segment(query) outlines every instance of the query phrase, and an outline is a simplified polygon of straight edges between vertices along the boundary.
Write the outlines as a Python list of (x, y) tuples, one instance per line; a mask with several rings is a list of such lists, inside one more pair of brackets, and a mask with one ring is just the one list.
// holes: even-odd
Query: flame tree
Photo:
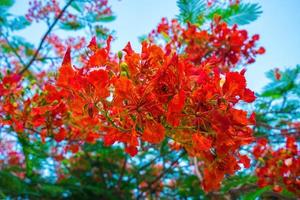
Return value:
[[(126, 199), (163, 198), (207, 198), (211, 199), (230, 198), (252, 199), (257, 197), (266, 198), (293, 198), (299, 194), (299, 155), (296, 142), (299, 137), (298, 107), (299, 101), (299, 67), (282, 72), (276, 69), (268, 74), (272, 81), (262, 94), (256, 94), (247, 87), (245, 75), (246, 67), (255, 61), (256, 56), (264, 53), (265, 49), (257, 44), (260, 35), (251, 35), (239, 27), (253, 21), (261, 14), (260, 5), (235, 1), (222, 2), (214, 1), (191, 1), (181, 0), (177, 1), (180, 12), (177, 19), (163, 19), (151, 33), (141, 38), (141, 52), (134, 51), (129, 43), (120, 52), (112, 53), (110, 46), (114, 36), (100, 24), (115, 19), (107, 1), (84, 1), (68, 0), (64, 6), (57, 1), (31, 1), (26, 16), (15, 16), (7, 9), (14, 4), (12, 0), (1, 1), (1, 70), (1, 83), (0, 87), (1, 103), (0, 117), (1, 131), (1, 194), (4, 198), (19, 197), (34, 199), (39, 198), (75, 199), (80, 198)], [(37, 47), (16, 36), (17, 32), (39, 21), (45, 22), (47, 29)], [(85, 36), (61, 38), (56, 27), (63, 31), (80, 33)]]

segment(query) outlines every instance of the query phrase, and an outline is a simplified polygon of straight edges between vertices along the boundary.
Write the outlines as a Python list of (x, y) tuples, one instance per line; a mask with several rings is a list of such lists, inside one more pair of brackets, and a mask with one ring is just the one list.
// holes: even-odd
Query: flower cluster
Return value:
[(222, 64), (222, 71), (227, 71), (232, 68), (233, 68), (239, 64), (249, 64), (255, 62), (255, 55), (265, 53), (265, 49), (262, 47), (257, 48), (256, 43), (259, 39), (259, 35), (254, 35), (250, 38), (246, 30), (239, 30), (237, 25), (230, 27), (224, 22), (222, 22), (220, 18), (215, 18), (214, 22), (210, 24), (210, 30), (203, 29), (201, 30), (195, 25), (190, 24), (186, 27), (182, 27), (177, 20), (173, 20), (169, 23), (167, 19), (163, 18), (157, 29), (152, 31), (148, 36), (150, 41), (156, 41), (161, 37), (168, 41), (165, 47), (167, 51), (183, 51), (192, 63), (199, 64), (204, 62), (208, 63), (212, 63), (216, 62)]
[[(39, 133), (42, 143), (51, 138), (65, 146), (64, 150), (55, 152), (56, 159), (60, 160), (63, 153), (69, 151), (76, 153), (84, 142), (92, 143), (101, 138), (106, 146), (110, 146), (117, 142), (122, 143), (126, 152), (132, 156), (136, 155), (142, 144), (156, 145), (167, 139), (173, 141), (173, 148), (177, 150), (186, 152), (189, 156), (199, 158), (202, 162), (203, 179), (202, 186), (205, 191), (218, 190), (225, 175), (233, 174), (240, 169), (240, 163), (249, 168), (249, 157), (239, 154), (240, 147), (253, 142), (251, 126), (255, 123), (254, 115), (235, 107), (239, 102), (252, 103), (255, 99), (255, 94), (247, 88), (244, 69), (233, 73), (231, 69), (241, 63), (250, 63), (254, 56), (264, 52), (263, 48), (256, 50), (255, 42), (260, 38), (255, 34), (250, 40), (246, 31), (238, 29), (237, 25), (231, 28), (224, 23), (217, 20), (211, 24), (211, 30), (201, 30), (193, 25), (182, 28), (175, 19), (170, 24), (164, 19), (148, 42), (143, 42), (141, 53), (134, 52), (129, 42), (123, 50), (115, 55), (110, 52), (111, 37), (109, 37), (105, 48), (100, 48), (94, 37), (86, 49), (83, 66), (77, 67), (72, 65), (70, 48), (66, 53), (62, 64), (54, 80), (49, 79), (46, 84), (40, 85), (41, 91), (25, 98), (24, 102), (17, 103), (12, 99), (19, 99), (18, 88), (25, 85), (20, 83), (20, 76), (14, 74), (10, 74), (3, 78), (0, 89), (2, 101), (1, 120), (1, 125), (10, 125), (19, 134), (25, 130), (30, 133)], [(165, 46), (158, 46), (151, 42), (157, 38), (160, 33), (169, 39)], [(7, 94), (8, 85), (15, 87), (12, 95)], [(55, 39), (49, 37), (48, 42), (56, 45)], [(58, 43), (57, 48), (60, 53), (63, 47)]]
[(46, 40), (50, 46), (51, 45), (53, 50), (54, 50), (55, 55), (59, 56), (60, 57), (64, 56), (68, 46), (72, 46), (73, 49), (78, 50), (82, 49), (87, 45), (86, 41), (84, 37), (70, 37), (66, 39), (62, 39), (58, 36), (55, 34), (50, 34), (46, 39)]
[(41, 20), (49, 19), (49, 16), (52, 16), (57, 17), (61, 11), (59, 4), (57, 0), (53, 0), (46, 2), (36, 0), (28, 2), (30, 7), (29, 6), (28, 12), (26, 15), (27, 20), (30, 21), (34, 21), (38, 22)]
[[(26, 15), (26, 19), (31, 22), (34, 21), (38, 22), (41, 21), (45, 21), (48, 25), (52, 18), (57, 18), (60, 14), (62, 10), (59, 1), (55, 0), (45, 1), (37, 0), (33, 0), (29, 2), (29, 7), (28, 12)], [(99, 0), (95, 1), (91, 1), (77, 2), (73, 1), (71, 4), (72, 7), (82, 15), (85, 16), (89, 13), (95, 15), (93, 16), (99, 19), (103, 16), (111, 16), (112, 12), (111, 8), (108, 4), (108, 0)], [(76, 23), (81, 17), (77, 14), (72, 13), (74, 12), (69, 11), (65, 11), (64, 15), (59, 19), (63, 22), (68, 22), (69, 24)]]
[[(119, 63), (115, 57), (110, 56), (110, 37), (105, 48), (98, 48), (95, 39), (91, 41), (89, 48), (91, 54), (86, 64), (80, 68), (72, 67), (69, 49), (66, 54), (58, 73), (56, 81), (45, 85), (42, 94), (38, 94), (27, 100), (30, 110), (24, 108), (27, 117), (23, 118), (22, 126), (39, 132), (43, 141), (48, 137), (53, 137), (58, 143), (65, 140), (69, 142), (68, 148), (74, 152), (78, 151), (78, 142), (83, 141), (92, 143), (102, 136), (106, 145), (111, 145), (118, 141), (125, 145), (125, 151), (133, 156), (137, 154), (140, 142), (146, 142), (157, 145), (167, 137), (172, 139), (181, 145), (190, 156), (196, 156), (204, 160), (204, 179), (203, 186), (206, 191), (218, 189), (225, 174), (232, 174), (241, 167), (237, 163), (242, 163), (247, 166), (248, 159), (238, 153), (240, 147), (252, 141), (252, 132), (249, 126), (254, 123), (253, 115), (249, 118), (246, 111), (233, 108), (240, 101), (251, 103), (255, 100), (254, 93), (246, 87), (245, 71), (221, 73), (220, 68), (222, 62), (195, 64), (185, 56), (167, 52), (154, 44), (144, 43), (140, 54), (133, 51), (129, 43), (124, 49), (125, 54), (124, 58), (119, 52)], [(14, 113), (10, 113), (11, 119), (15, 117)], [(208, 181), (212, 179), (216, 181)]]
[(93, 1), (89, 4), (88, 4), (85, 6), (86, 12), (92, 13), (99, 17), (108, 15), (108, 16), (112, 14), (112, 10), (111, 9), (109, 5), (108, 7), (108, 0), (96, 0), (98, 1)]
[(276, 192), (281, 192), (285, 188), (290, 191), (296, 194), (296, 195), (300, 195), (300, 182), (299, 178), (300, 174), (300, 165), (299, 150), (295, 138), (291, 136), (286, 136), (286, 146), (275, 150), (270, 147), (268, 143), (267, 139), (262, 139), (258, 140), (256, 145), (253, 150), (253, 154), (259, 163), (258, 167), (256, 169), (256, 174), (258, 177), (258, 186), (263, 187), (269, 185), (273, 186), (273, 190)]
[[(20, 132), (24, 130), (23, 124), (23, 120), (22, 119), (25, 113), (21, 111), (20, 110), (20, 103), (18, 100), (19, 96), (20, 97), (23, 90), (20, 80), (21, 80), (21, 75), (12, 73), (13, 74), (8, 74), (2, 78), (0, 86), (0, 97), (1, 101), (0, 106), (0, 123), (3, 127), (3, 125), (7, 125), (12, 126), (15, 131)], [(23, 107), (26, 107), (27, 103), (24, 103)], [(9, 117), (12, 116), (14, 117)]]
[(0, 151), (1, 155), (0, 160), (0, 170), (11, 167), (16, 167), (15, 174), (21, 178), (24, 178), (24, 173), (20, 172), (18, 174), (18, 168), (24, 168), (25, 164), (24, 163), (24, 158), (23, 154), (14, 148), (15, 144), (16, 146), (16, 141), (7, 139), (1, 139), (0, 144)]

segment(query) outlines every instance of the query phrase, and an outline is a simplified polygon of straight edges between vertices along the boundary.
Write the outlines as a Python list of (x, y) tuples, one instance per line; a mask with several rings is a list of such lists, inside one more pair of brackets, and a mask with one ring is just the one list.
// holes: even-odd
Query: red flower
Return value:
[(65, 129), (61, 128), (58, 133), (54, 135), (54, 140), (55, 138), (56, 142), (60, 142), (64, 140), (65, 138), (66, 140), (67, 134), (67, 133)]
[(71, 51), (69, 47), (64, 57), (61, 67), (59, 68), (59, 72), (57, 80), (57, 85), (60, 86), (64, 87), (68, 87), (71, 80), (75, 76), (75, 72), (72, 66), (71, 61), (71, 54), (70, 56)]
[(154, 122), (147, 122), (142, 135), (142, 139), (145, 141), (155, 144), (159, 143), (164, 139), (165, 133), (165, 129), (161, 124)]
[(243, 74), (236, 72), (228, 72), (230, 73), (226, 73), (226, 80), (222, 88), (223, 88), (223, 92), (225, 96), (225, 98), (229, 98), (227, 99), (235, 104), (239, 99), (246, 101), (244, 102), (252, 103), (255, 99), (254, 93), (246, 87), (246, 80)]
[(245, 168), (249, 168), (250, 166), (250, 160), (248, 156), (244, 155), (240, 155), (239, 158), (240, 158), (240, 162), (244, 165)]
[(175, 127), (179, 125), (180, 121), (180, 116), (181, 112), (184, 107), (185, 101), (185, 92), (182, 90), (180, 90), (178, 94), (177, 93), (169, 103), (168, 105), (167, 118), (168, 123)]
[(193, 148), (198, 151), (209, 151), (212, 145), (212, 141), (208, 138), (207, 138), (199, 133), (195, 133), (193, 136)]
[(282, 192), (283, 188), (278, 185), (275, 185), (273, 188), (274, 193), (275, 192), (279, 192), (278, 193)]

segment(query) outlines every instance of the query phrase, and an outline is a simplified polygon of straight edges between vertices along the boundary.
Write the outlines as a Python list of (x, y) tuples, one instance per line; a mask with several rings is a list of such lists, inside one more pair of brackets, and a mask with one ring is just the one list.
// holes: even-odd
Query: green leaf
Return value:
[(116, 16), (112, 15), (101, 15), (99, 16), (95, 16), (95, 21), (100, 22), (110, 22), (115, 20), (116, 18)]
[(230, 15), (224, 16), (222, 16), (223, 20), (229, 24), (230, 25), (238, 24), (239, 25), (245, 25), (251, 23), (251, 22), (256, 20), (262, 13), (261, 6), (257, 3), (242, 3), (236, 6), (238, 7), (236, 9), (235, 7), (236, 5), (230, 6), (229, 8), (229, 12), (227, 12), (227, 14), (230, 13)]
[(1, 18), (4, 16), (5, 18), (5, 13), (6, 15), (8, 9), (13, 6), (13, 5), (15, 1), (13, 0), (0, 0), (0, 24), (2, 20)]
[(266, 74), (269, 79), (271, 79), (271, 82), (264, 87), (264, 92), (260, 95), (263, 97), (279, 98), (288, 93), (297, 93), (300, 77), (300, 67), (296, 65), (296, 68), (284, 70), (279, 72), (281, 74), (281, 78), (278, 80), (276, 80), (274, 70), (271, 70), (268, 72)]
[(265, 192), (269, 190), (270, 190), (271, 187), (270, 186), (266, 186), (268, 187), (261, 188), (254, 191), (253, 192), (249, 192), (242, 196), (242, 200), (254, 200), (258, 197), (259, 197)]
[(178, 19), (182, 22), (189, 22), (195, 24), (201, 24), (203, 18), (202, 15), (204, 14), (206, 6), (206, 1), (202, 0), (179, 0), (177, 1), (177, 5), (179, 8), (180, 14), (178, 15)]
[(5, 194), (5, 192), (9, 194), (10, 192), (11, 194), (15, 193), (16, 195), (22, 193), (25, 189), (26, 191), (26, 185), (17, 177), (13, 175), (8, 171), (1, 170), (0, 173), (0, 189), (5, 189), (4, 192)]
[(30, 26), (30, 22), (23, 16), (20, 16), (16, 17), (8, 23), (11, 25), (9, 27), (13, 30), (20, 30), (26, 28), (29, 24)]
[(15, 1), (13, 0), (0, 0), (0, 8), (4, 7), (8, 8), (12, 6), (13, 5)]
[(71, 21), (67, 22), (61, 22), (59, 25), (60, 28), (66, 30), (79, 30), (83, 28), (84, 28), (84, 24), (77, 21)]
[(261, 94), (261, 97), (271, 97), (273, 99), (277, 99), (282, 97), (282, 93), (280, 91), (274, 92), (276, 91), (268, 90), (270, 91), (266, 91)]
[(223, 186), (221, 191), (225, 193), (229, 191), (231, 189), (237, 187), (241, 185), (244, 185), (254, 183), (258, 180), (257, 179), (255, 176), (246, 175), (240, 174), (242, 175), (238, 175), (230, 177), (224, 181)]
[(81, 12), (84, 10), (82, 9), (84, 6), (84, 2), (77, 1), (73, 1), (71, 4), (71, 7), (75, 9), (76, 11)]
[(61, 196), (64, 191), (64, 189), (62, 187), (55, 185), (46, 184), (44, 185), (39, 186), (41, 187), (41, 192), (45, 195), (49, 196), (50, 197), (56, 197)]
[(292, 198), (296, 198), (295, 194), (294, 194), (286, 189), (282, 189), (284, 190), (281, 192), (282, 195), (288, 197)]
[(138, 39), (140, 43), (141, 43), (148, 40), (148, 36), (145, 34), (140, 36), (139, 35)]
[(105, 40), (107, 39), (108, 35), (113, 35), (114, 33), (115, 32), (110, 32), (108, 29), (101, 25), (100, 26), (98, 25), (95, 26), (95, 31), (98, 38), (101, 38)]
[[(11, 40), (13, 45), (16, 49), (19, 49), (19, 47), (25, 48), (25, 54), (29, 56), (32, 56), (34, 52), (34, 45), (26, 41), (26, 39), (20, 36), (13, 36)], [(0, 48), (3, 48), (8, 54), (8, 52), (12, 52), (11, 48), (7, 46), (4, 46), (0, 45), (1, 46)]]

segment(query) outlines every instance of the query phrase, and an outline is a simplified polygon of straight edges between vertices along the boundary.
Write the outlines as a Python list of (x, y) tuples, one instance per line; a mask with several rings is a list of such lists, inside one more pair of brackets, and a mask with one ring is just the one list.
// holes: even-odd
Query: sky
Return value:
[[(259, 19), (249, 25), (239, 27), (247, 30), (251, 34), (258, 33), (261, 37), (259, 44), (266, 48), (266, 53), (257, 57), (256, 62), (248, 67), (246, 75), (248, 83), (248, 87), (256, 92), (260, 92), (264, 85), (268, 83), (265, 72), (271, 69), (277, 68), (282, 69), (300, 64), (300, 0), (248, 0), (251, 2), (257, 2), (261, 5), (263, 12)], [(174, 18), (178, 13), (178, 9), (176, 4), (176, 0), (109, 0), (113, 11), (117, 17), (115, 21), (105, 24), (108, 28), (115, 30), (117, 38), (112, 45), (112, 49), (117, 52), (123, 48), (129, 40), (135, 50), (139, 50), (140, 46), (138, 41), (138, 37), (148, 33), (156, 27), (162, 17), (166, 17), (170, 19)], [(31, 41), (37, 43), (46, 30), (46, 27), (40, 26), (35, 26), (33, 30), (26, 30), (23, 35)], [(28, 9), (25, 5), (29, 0), (16, 0), (16, 4), (12, 9), (17, 13), (23, 13)]]

